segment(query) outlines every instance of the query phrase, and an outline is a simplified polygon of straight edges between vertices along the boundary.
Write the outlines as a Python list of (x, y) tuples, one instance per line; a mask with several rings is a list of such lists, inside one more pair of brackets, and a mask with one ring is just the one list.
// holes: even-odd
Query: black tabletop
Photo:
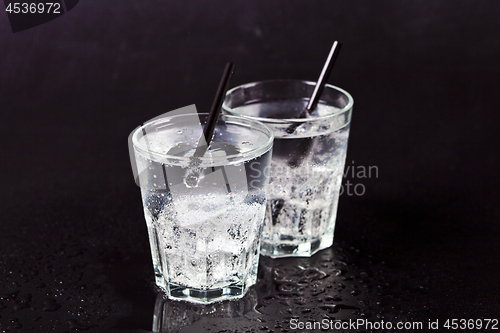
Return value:
[[(500, 74), (500, 3), (489, 1), (290, 1), (282, 2), (85, 0), (50, 22), (13, 34), (6, 12), (0, 14), (0, 134), (2, 143), (0, 209), (0, 332), (148, 332), (152, 331), (213, 332), (256, 332), (341, 331), (364, 332), (432, 331), (494, 331), (500, 328), (499, 168)], [(138, 187), (134, 184), (126, 139), (135, 126), (162, 113), (192, 104), (208, 112), (226, 61), (237, 64), (231, 86), (265, 79), (288, 78), (316, 80), (334, 39), (344, 44), (329, 81), (351, 93), (355, 99), (343, 191), (340, 198), (334, 245), (310, 258), (261, 259), (258, 282), (241, 301), (202, 306), (165, 300), (154, 285), (148, 238)]]

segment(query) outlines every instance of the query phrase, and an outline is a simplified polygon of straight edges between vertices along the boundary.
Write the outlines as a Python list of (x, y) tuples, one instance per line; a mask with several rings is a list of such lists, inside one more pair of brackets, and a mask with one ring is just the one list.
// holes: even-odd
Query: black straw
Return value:
[(225, 67), (224, 72), (222, 77), (214, 100), (209, 114), (204, 127), (203, 135), (200, 139), (196, 150), (194, 156), (200, 157), (203, 156), (211, 142), (223, 102), (225, 95), (227, 91), (230, 80), (235, 67), (233, 63), (228, 62)]
[(306, 108), (309, 113), (315, 109), (325, 85), (326, 82), (330, 74), (336, 59), (340, 50), (341, 44), (335, 41), (331, 49), (327, 59), (315, 87), (308, 104)]

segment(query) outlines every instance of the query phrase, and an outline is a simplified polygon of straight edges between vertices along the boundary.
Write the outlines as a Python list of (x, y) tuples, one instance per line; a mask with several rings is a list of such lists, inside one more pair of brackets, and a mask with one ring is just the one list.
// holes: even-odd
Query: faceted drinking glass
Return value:
[(332, 246), (338, 201), (346, 155), (353, 100), (349, 93), (333, 85), (326, 85), (316, 109), (309, 115), (305, 109), (314, 88), (315, 82), (292, 80), (274, 80), (244, 84), (228, 91), (223, 106), (223, 113), (245, 117), (262, 122), (271, 128), (275, 135), (266, 215), (262, 237), (261, 253), (271, 257), (298, 256), (310, 256), (320, 250)]
[(258, 264), (260, 239), (266, 204), (266, 189), (273, 142), (273, 133), (268, 127), (256, 121), (222, 114), (216, 126), (213, 140), (209, 148), (202, 157), (192, 157), (200, 138), (207, 115), (193, 113), (161, 117), (138, 127), (132, 134), (132, 141), (151, 249), (157, 285), (163, 289), (169, 298), (180, 299), (201, 303), (208, 303), (228, 299), (240, 298), (256, 280)]

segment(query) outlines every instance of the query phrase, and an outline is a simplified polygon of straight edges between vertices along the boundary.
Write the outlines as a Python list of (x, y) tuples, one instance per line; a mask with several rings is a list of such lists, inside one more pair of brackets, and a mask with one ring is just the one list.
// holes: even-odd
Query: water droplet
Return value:
[(30, 307), (29, 306), (27, 303), (23, 303), (22, 302), (15, 304), (13, 307), (14, 310), (16, 311), (26, 308)]
[(67, 322), (70, 327), (70, 329), (77, 330), (82, 330), (82, 331), (91, 329), (92, 328), (97, 327), (97, 325), (85, 325), (76, 321), (76, 320), (73, 319), (68, 321)]
[(9, 291), (4, 293), (0, 294), (0, 299), (6, 299), (6, 300), (10, 299), (14, 299), (17, 295), (19, 292), (20, 291), (16, 289), (16, 290)]
[(320, 288), (322, 289), (314, 290), (313, 290), (311, 294), (312, 296), (316, 296), (325, 292), (325, 288)]
[(295, 299), (294, 303), (298, 305), (305, 305), (306, 303), (305, 299), (301, 297), (300, 297), (296, 299)]
[(50, 312), (55, 311), (62, 307), (53, 299), (49, 298), (48, 298), (43, 301), (43, 311), (44, 311)]
[(281, 284), (278, 289), (281, 291), (288, 292), (293, 291), (295, 289), (295, 285), (292, 283), (284, 283), (286, 284)]
[(16, 299), (19, 302), (26, 302), (26, 303), (30, 301), (31, 301), (32, 297), (32, 295), (30, 294), (21, 294), (23, 295), (18, 295)]
[(19, 323), (19, 319), (17, 318), (13, 318), (15, 319), (10, 320), (11, 324), (10, 327), (13, 328), (18, 329), (23, 327), (21, 323)]

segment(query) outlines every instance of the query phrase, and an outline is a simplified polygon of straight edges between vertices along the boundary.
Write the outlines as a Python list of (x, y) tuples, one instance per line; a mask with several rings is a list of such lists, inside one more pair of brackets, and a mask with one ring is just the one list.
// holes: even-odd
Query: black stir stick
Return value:
[(207, 119), (203, 130), (203, 134), (200, 139), (196, 150), (193, 157), (202, 157), (205, 153), (212, 140), (218, 118), (219, 117), (222, 105), (232, 74), (234, 70), (234, 63), (228, 62), (225, 67), (217, 92)]
[[(314, 111), (319, 101), (322, 92), (324, 88), (340, 50), (341, 44), (335, 41), (332, 46), (330, 52), (324, 65), (318, 80), (314, 88), (313, 92), (305, 109), (299, 114), (297, 118), (310, 118), (310, 114)], [(289, 126), (286, 131), (287, 133), (292, 134), (295, 132), (296, 128), (300, 126), (302, 123), (297, 123)]]
[(310, 113), (316, 108), (318, 102), (327, 80), (330, 74), (339, 52), (340, 52), (341, 45), (336, 40), (333, 44), (327, 59), (321, 73), (308, 104), (305, 109)]
[[(223, 101), (227, 91), (230, 79), (234, 70), (234, 63), (228, 62), (225, 67), (215, 98), (205, 124), (202, 135), (199, 140), (197, 147), (191, 159), (189, 166), (191, 169), (184, 179), (185, 185), (189, 187), (197, 187), (199, 180), (199, 176), (201, 171), (198, 167), (201, 162), (200, 158), (205, 154), (213, 138), (214, 133), (217, 121), (219, 117)], [(224, 170), (222, 170), (223, 175), (226, 182), (226, 186), (228, 186), (228, 191), (230, 191), (226, 174)]]
[[(312, 118), (311, 113), (315, 110), (320, 99), (321, 94), (324, 88), (340, 49), (340, 44), (336, 40), (333, 44), (315, 87), (307, 105), (300, 113), (297, 117), (298, 119), (303, 118)], [(300, 166), (303, 160), (309, 156), (318, 137), (303, 137), (305, 138), (295, 137), (293, 139), (295, 147), (291, 152), (289, 146), (286, 146), (288, 150), (287, 155), (288, 165), (293, 168)], [(288, 126), (285, 131), (289, 134), (293, 135), (296, 132), (297, 128), (304, 124), (304, 122), (295, 122)], [(280, 140), (275, 140), (274, 147), (275, 147), (274, 151), (276, 152), (280, 151), (281, 145), (285, 143), (280, 143)]]

